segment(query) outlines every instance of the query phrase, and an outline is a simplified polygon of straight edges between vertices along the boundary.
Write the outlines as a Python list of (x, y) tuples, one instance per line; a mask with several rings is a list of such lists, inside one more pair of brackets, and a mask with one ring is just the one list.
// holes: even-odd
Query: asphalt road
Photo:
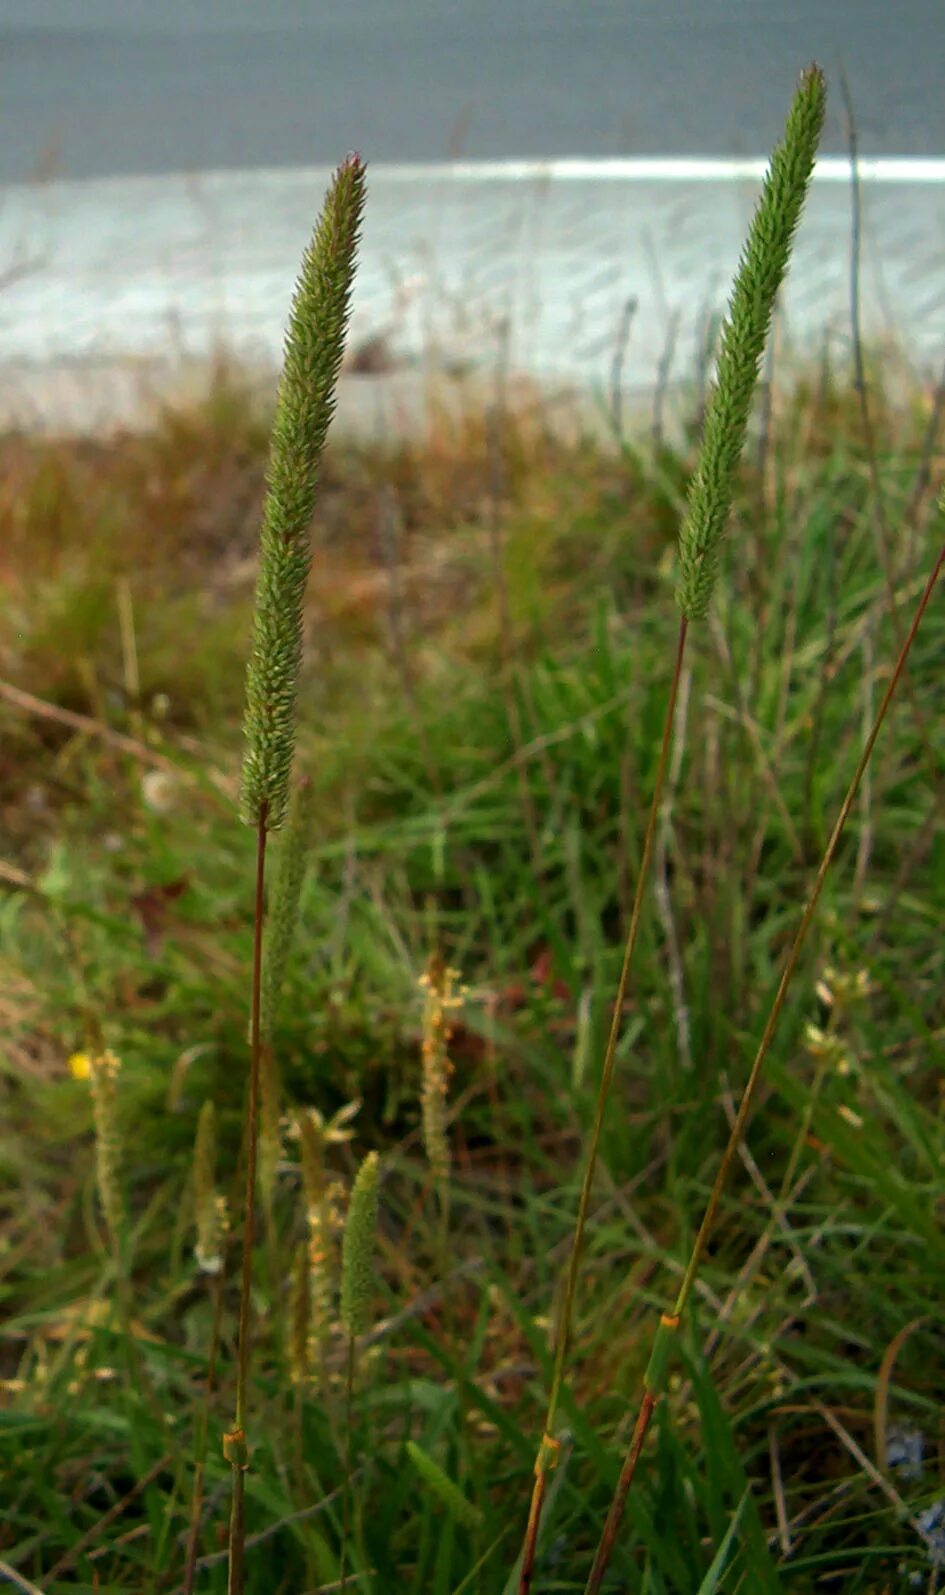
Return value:
[(847, 146), (838, 72), (849, 81), (863, 154), (945, 155), (945, 5), (942, 0), (342, 0), (131, 0), (0, 0), (0, 183), (20, 182), (39, 171), (70, 177), (332, 164), (350, 147), (376, 162), (568, 155), (759, 155), (776, 139), (797, 73), (810, 58), (821, 62), (835, 87), (823, 153), (844, 153)]

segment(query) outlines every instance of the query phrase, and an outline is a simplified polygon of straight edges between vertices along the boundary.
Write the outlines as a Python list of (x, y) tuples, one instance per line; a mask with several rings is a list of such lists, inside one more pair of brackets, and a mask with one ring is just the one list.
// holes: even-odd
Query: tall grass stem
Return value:
[(231, 1465), (233, 1488), (229, 1542), (228, 1595), (242, 1595), (244, 1584), (244, 1482), (249, 1460), (246, 1432), (255, 1200), (256, 1193), (261, 1042), (261, 987), (266, 845), (267, 839), (266, 806), (263, 802), (257, 829), (256, 870), (251, 1008), (251, 1063), (246, 1126), (246, 1159), (241, 1283), (238, 1328), (235, 1410), (233, 1429), (225, 1435), (224, 1452)]
[(646, 884), (661, 808), (689, 622), (682, 616), (679, 623), (674, 670), (669, 695), (656, 774), (621, 969), (606, 1048), (569, 1257), (562, 1304), (555, 1329), (553, 1370), (543, 1435), (535, 1465), (534, 1483), (524, 1542), (519, 1582), (520, 1595), (526, 1595), (531, 1587), (548, 1474), (557, 1459), (557, 1442), (554, 1433), (563, 1382), (576, 1298), (581, 1253), (607, 1103), (614, 1070), (631, 965), (638, 935)]

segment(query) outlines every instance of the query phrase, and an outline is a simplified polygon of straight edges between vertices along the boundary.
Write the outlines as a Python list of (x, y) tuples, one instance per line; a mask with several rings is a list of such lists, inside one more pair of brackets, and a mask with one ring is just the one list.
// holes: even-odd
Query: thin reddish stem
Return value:
[(257, 1163), (261, 1044), (261, 992), (267, 809), (265, 803), (261, 809), (257, 830), (256, 871), (251, 1007), (251, 1062), (247, 1112), (247, 1152), (244, 1208), (242, 1270), (238, 1330), (237, 1372), (234, 1427), (225, 1440), (225, 1449), (233, 1468), (233, 1490), (229, 1539), (228, 1595), (244, 1595), (244, 1475), (249, 1462), (245, 1431), (250, 1352), (250, 1320)]
[(638, 935), (647, 880), (665, 783), (689, 624), (684, 616), (680, 621), (673, 670), (654, 785), (622, 963), (598, 1092), (595, 1115), (586, 1159), (565, 1284), (563, 1304), (556, 1328), (554, 1362), (544, 1431), (535, 1468), (535, 1478), (523, 1546), (518, 1595), (527, 1595), (532, 1583), (545, 1490), (545, 1475), (551, 1458), (556, 1456), (554, 1431), (572, 1328), (582, 1250), (605, 1113), (616, 1062), (616, 1051), (623, 1020), (629, 975)]
[(634, 1430), (600, 1540), (594, 1563), (586, 1585), (585, 1595), (598, 1595), (619, 1531), (627, 1496), (634, 1477), (653, 1413), (658, 1403), (658, 1397), (648, 1390), (644, 1392)]

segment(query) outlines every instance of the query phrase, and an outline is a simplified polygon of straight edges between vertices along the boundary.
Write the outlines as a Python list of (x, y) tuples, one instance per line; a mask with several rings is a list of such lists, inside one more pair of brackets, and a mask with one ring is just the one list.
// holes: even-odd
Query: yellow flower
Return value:
[(89, 1079), (91, 1075), (91, 1058), (86, 1052), (75, 1052), (68, 1058), (68, 1067), (73, 1078), (78, 1081), (84, 1081)]

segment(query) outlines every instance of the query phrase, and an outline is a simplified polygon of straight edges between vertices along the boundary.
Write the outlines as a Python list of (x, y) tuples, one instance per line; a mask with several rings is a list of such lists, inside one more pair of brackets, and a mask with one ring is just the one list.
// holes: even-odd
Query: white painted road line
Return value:
[[(627, 182), (762, 182), (770, 162), (766, 155), (752, 158), (650, 157), (579, 158), (574, 157), (543, 160), (446, 162), (411, 165), (369, 164), (369, 170), (387, 181), (417, 183), (433, 180), (484, 181)], [(945, 158), (878, 157), (858, 159), (855, 169), (861, 183), (938, 184), (945, 182)], [(854, 169), (850, 157), (829, 156), (816, 161), (813, 182), (850, 184)]]
[[(771, 158), (761, 155), (748, 158), (714, 157), (574, 157), (409, 163), (366, 162), (371, 181), (421, 187), (433, 182), (479, 183), (542, 182), (691, 183), (762, 182)], [(181, 171), (159, 175), (127, 175), (9, 184), (0, 187), (0, 195), (119, 190), (129, 194), (152, 191), (155, 184), (217, 184), (248, 177), (259, 185), (310, 181), (322, 184), (330, 177), (331, 167), (254, 167), (250, 173), (225, 168), (207, 169), (197, 174)], [(859, 157), (854, 168), (860, 182), (866, 184), (936, 185), (945, 183), (945, 157)], [(815, 162), (813, 183), (850, 185), (854, 171), (850, 156), (822, 156)]]

